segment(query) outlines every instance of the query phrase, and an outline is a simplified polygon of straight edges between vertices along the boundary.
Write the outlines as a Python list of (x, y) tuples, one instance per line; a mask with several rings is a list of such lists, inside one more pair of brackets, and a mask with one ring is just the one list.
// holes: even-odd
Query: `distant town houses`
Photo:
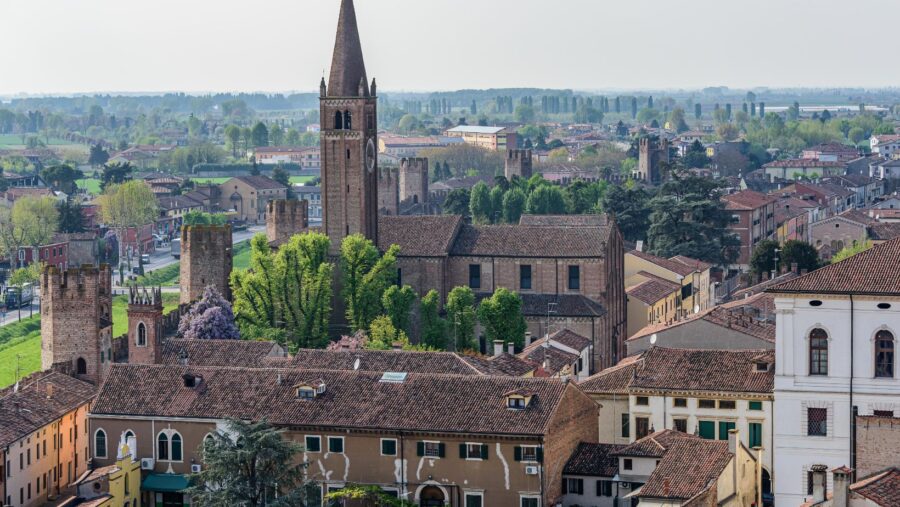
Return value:
[(423, 151), (428, 149), (443, 148), (459, 144), (463, 144), (465, 141), (462, 137), (444, 136), (429, 136), (411, 137), (392, 135), (379, 136), (378, 143), (378, 150), (380, 154), (385, 154), (399, 159), (421, 157)]
[(846, 162), (838, 160), (833, 160), (813, 158), (800, 158), (798, 159), (792, 159), (778, 160), (765, 164), (763, 168), (770, 181), (774, 181), (777, 179), (783, 180), (810, 179), (820, 177), (842, 175), (846, 169)]
[(776, 199), (761, 193), (750, 190), (735, 193), (721, 197), (725, 203), (725, 209), (732, 214), (732, 220), (728, 227), (740, 240), (741, 245), (736, 263), (744, 269), (748, 268), (753, 251), (761, 241), (772, 238), (775, 234), (776, 226), (775, 213)]
[(252, 156), (257, 164), (271, 165), (284, 164), (290, 163), (299, 165), (301, 169), (318, 169), (320, 166), (320, 147), (314, 147), (274, 146), (266, 146), (264, 147), (258, 147), (253, 149)]
[(870, 148), (873, 153), (878, 154), (888, 159), (894, 159), (900, 152), (900, 135), (891, 135), (875, 135), (870, 138)]
[(473, 126), (463, 125), (451, 128), (445, 131), (445, 136), (453, 138), (461, 138), (465, 143), (494, 151), (500, 151), (504, 152), (508, 149), (518, 149), (517, 134), (514, 129), (510, 129), (505, 127)]

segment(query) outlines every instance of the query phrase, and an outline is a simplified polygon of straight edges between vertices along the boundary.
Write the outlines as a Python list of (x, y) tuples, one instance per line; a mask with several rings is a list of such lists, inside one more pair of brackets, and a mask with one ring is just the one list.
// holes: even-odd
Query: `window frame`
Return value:
[(533, 272), (532, 265), (528, 264), (519, 264), (519, 286), (520, 290), (533, 290)]
[(649, 406), (649, 397), (647, 396), (636, 396), (635, 399), (635, 405), (638, 406)]
[[(531, 494), (520, 494), (520, 498), (519, 505), (521, 507), (531, 507), (531, 503), (530, 500), (535, 500), (534, 507), (541, 507), (541, 498), (539, 495)], [(526, 505), (526, 500), (529, 500), (528, 505)]]
[[(822, 328), (814, 328), (808, 334), (808, 376), (828, 376), (829, 358), (829, 334)], [(818, 335), (820, 331), (824, 335)], [(817, 336), (814, 337), (814, 332)]]
[(631, 434), (630, 427), (631, 426), (630, 421), (630, 413), (622, 413), (620, 419), (621, 417), (621, 427), (620, 438), (630, 438)]
[[(540, 463), (540, 460), (538, 458), (538, 452), (539, 446), (535, 445), (520, 445), (521, 452), (521, 462), (530, 463)], [(533, 450), (533, 458), (526, 456), (526, 449)]]
[[(896, 360), (896, 342), (893, 333), (885, 329), (881, 329), (876, 332), (874, 339), (874, 378), (884, 378), (891, 379), (895, 378)], [(880, 365), (882, 361), (881, 354), (885, 354), (885, 358), (889, 353), (889, 361), (885, 362), (890, 371), (880, 371), (885, 367)], [(889, 350), (887, 347), (883, 348), (884, 343), (889, 344)]]
[(633, 471), (633, 459), (631, 458), (623, 458), (622, 466), (623, 470)]
[(761, 401), (756, 400), (752, 401), (748, 401), (748, 410), (751, 411), (762, 411), (763, 409), (763, 402)]
[[(322, 453), (322, 437), (319, 435), (304, 435), (304, 452), (313, 453)], [(310, 450), (309, 443), (310, 439), (314, 439), (317, 443), (317, 450)]]
[(595, 496), (603, 498), (609, 498), (613, 496), (612, 489), (613, 481), (609, 480), (601, 479), (596, 479), (596, 489)]
[[(580, 285), (580, 265), (568, 265), (567, 274), (567, 286), (568, 290), (581, 290)], [(573, 279), (575, 282), (573, 285)]]
[[(108, 440), (106, 432), (102, 428), (98, 428), (94, 434), (94, 456), (98, 458), (102, 458), (104, 459), (108, 458)], [(101, 454), (98, 449), (98, 437), (102, 434), (103, 441), (103, 453)]]
[[(441, 459), (440, 453), (440, 449), (441, 441), (426, 440), (422, 440), (423, 446), (423, 457), (431, 459)], [(434, 446), (434, 455), (429, 454), (429, 447), (430, 445)]]
[[(748, 447), (752, 449), (757, 446), (762, 447), (763, 437), (763, 427), (764, 425), (762, 421), (749, 421), (748, 424)], [(754, 439), (754, 427), (758, 429), (758, 434)], [(754, 444), (755, 440), (759, 440), (755, 446)]]
[[(651, 424), (650, 417), (636, 416), (635, 419), (635, 439), (638, 440), (642, 438), (651, 434)], [(645, 422), (646, 424), (645, 433), (641, 435), (642, 431), (641, 425)]]
[[(465, 461), (484, 461), (484, 453), (483, 449), (485, 446), (485, 444), (476, 442), (464, 442), (463, 444), (465, 447)], [(477, 449), (477, 456), (473, 458), (471, 452), (473, 449)]]
[[(688, 419), (686, 418), (673, 418), (673, 423), (672, 425), (674, 430), (684, 432), (682, 433), (687, 433), (687, 425)], [(679, 423), (683, 423), (683, 429), (678, 429)]]
[(136, 327), (136, 346), (143, 348), (147, 346), (147, 326), (143, 321), (139, 321)]
[(479, 507), (484, 507), (484, 491), (464, 491), (463, 496), (463, 507), (468, 507), (468, 498), (471, 497), (475, 498), (479, 498)]
[(482, 283), (482, 268), (481, 264), (477, 263), (469, 263), (468, 282), (468, 287), (471, 289), (481, 289)]
[[(168, 434), (164, 431), (160, 431), (157, 436), (155, 440), (155, 444), (157, 453), (157, 461), (170, 461), (170, 440)], [(163, 449), (165, 452), (165, 456), (163, 456)]]
[[(716, 409), (717, 403), (715, 399), (704, 398), (700, 398), (697, 402), (697, 409)], [(710, 402), (712, 406), (704, 406), (704, 404), (710, 404)]]
[[(828, 408), (822, 407), (806, 407), (807, 412), (806, 416), (807, 420), (806, 436), (811, 437), (828, 437)], [(818, 422), (821, 432), (813, 432), (813, 428), (812, 424), (814, 424), (811, 420), (810, 416), (814, 411), (824, 411), (824, 418)]]
[(673, 398), (673, 407), (676, 408), (687, 408), (687, 398)]
[[(345, 454), (345, 444), (344, 440), (345, 440), (343, 436), (327, 436), (328, 449), (327, 453), (338, 454)], [(339, 441), (341, 450), (339, 451), (332, 451), (332, 442), (336, 442)]]
[[(394, 438), (380, 438), (380, 456), (398, 456), (398, 439)], [(384, 448), (386, 442), (390, 442), (394, 445), (393, 453), (389, 454), (385, 453), (385, 446)]]

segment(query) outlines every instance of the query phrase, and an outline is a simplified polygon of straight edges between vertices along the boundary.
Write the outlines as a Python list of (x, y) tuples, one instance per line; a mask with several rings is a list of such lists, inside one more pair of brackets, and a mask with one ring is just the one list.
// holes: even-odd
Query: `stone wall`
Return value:
[(858, 416), (856, 433), (857, 451), (856, 477), (862, 478), (891, 466), (900, 466), (900, 418), (894, 417)]
[(267, 203), (266, 216), (266, 235), (269, 242), (283, 243), (295, 235), (305, 232), (309, 228), (308, 216), (309, 202), (305, 200), (272, 200)]
[(399, 199), (401, 202), (414, 204), (425, 203), (428, 199), (428, 172), (429, 163), (427, 158), (403, 158), (401, 162), (399, 177)]
[(205, 288), (210, 285), (216, 287), (226, 299), (231, 300), (230, 277), (232, 266), (232, 230), (230, 225), (218, 226), (203, 225), (183, 227), (181, 239), (181, 270), (180, 274), (181, 296), (181, 303), (189, 303), (195, 301), (201, 297)]
[(387, 215), (391, 215), (395, 216), (399, 214), (399, 190), (398, 169), (395, 167), (379, 167), (378, 188), (378, 205), (379, 213)]
[(528, 149), (507, 150), (504, 174), (508, 180), (515, 176), (525, 179), (529, 179), (532, 175), (533, 169), (532, 154), (532, 150)]

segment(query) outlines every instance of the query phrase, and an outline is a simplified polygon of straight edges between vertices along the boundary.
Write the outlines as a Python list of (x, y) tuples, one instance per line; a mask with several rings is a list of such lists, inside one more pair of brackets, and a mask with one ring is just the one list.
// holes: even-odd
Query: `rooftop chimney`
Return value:
[(526, 332), (525, 335), (525, 345), (526, 347), (531, 344), (533, 340), (532, 333), (530, 332)]
[(503, 347), (504, 343), (503, 340), (494, 340), (493, 344), (494, 346), (493, 356), (495, 357), (499, 356), (503, 354)]
[(848, 507), (849, 503), (849, 495), (850, 475), (853, 471), (845, 467), (841, 467), (836, 469), (832, 470), (833, 476), (833, 507)]
[(508, 349), (508, 354), (510, 355), (514, 355), (514, 344), (512, 343), (510, 343), (507, 345)]
[(738, 429), (730, 429), (728, 432), (728, 446), (729, 452), (736, 455), (737, 448), (738, 434)]
[(827, 467), (824, 465), (813, 465), (811, 470), (812, 474), (813, 488), (813, 503), (817, 503), (824, 502), (826, 497), (826, 477)]

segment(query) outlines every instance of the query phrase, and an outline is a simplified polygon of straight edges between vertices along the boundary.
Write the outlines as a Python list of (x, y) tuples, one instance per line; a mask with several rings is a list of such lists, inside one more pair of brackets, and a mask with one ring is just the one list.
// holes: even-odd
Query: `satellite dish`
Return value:
[(694, 313), (699, 313), (700, 309), (700, 307), (699, 305), (695, 305), (694, 308)]
[(357, 357), (354, 362), (353, 366), (353, 370), (358, 370), (360, 366), (361, 362), (360, 358), (358, 357)]
[(653, 345), (657, 342), (658, 335), (655, 333), (651, 335), (650, 340), (650, 344)]

